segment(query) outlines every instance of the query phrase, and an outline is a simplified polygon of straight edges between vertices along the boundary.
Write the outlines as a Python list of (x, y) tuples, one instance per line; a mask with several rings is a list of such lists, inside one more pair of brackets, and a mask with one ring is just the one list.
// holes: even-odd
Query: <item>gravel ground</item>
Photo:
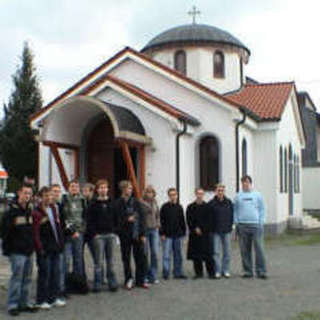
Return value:
[[(23, 314), (18, 318), (27, 319), (44, 319), (79, 320), (86, 319), (149, 320), (177, 319), (190, 320), (195, 319), (207, 320), (249, 320), (290, 319), (303, 311), (320, 311), (319, 255), (320, 245), (304, 246), (276, 246), (268, 247), (266, 251), (270, 278), (266, 280), (254, 279), (245, 280), (240, 277), (241, 271), (239, 251), (237, 245), (234, 246), (232, 264), (232, 278), (220, 280), (192, 280), (193, 273), (190, 261), (185, 261), (185, 269), (189, 280), (171, 280), (155, 285), (149, 290), (135, 289), (130, 292), (122, 289), (116, 293), (104, 292), (97, 294), (92, 293), (86, 296), (71, 296), (66, 307), (49, 311), (42, 311), (32, 315)], [(10, 319), (6, 312), (6, 284), (9, 270), (7, 260), (1, 256), (0, 261), (0, 320)], [(118, 249), (117, 251), (117, 269), (119, 281), (123, 281), (122, 268)], [(92, 274), (92, 266), (90, 257), (88, 259), (89, 274)]]

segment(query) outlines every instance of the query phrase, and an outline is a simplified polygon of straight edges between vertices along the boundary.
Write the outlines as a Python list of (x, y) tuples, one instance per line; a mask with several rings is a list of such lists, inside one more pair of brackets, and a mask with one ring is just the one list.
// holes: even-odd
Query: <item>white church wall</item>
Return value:
[(320, 173), (320, 167), (305, 167), (302, 171), (302, 176), (303, 198), (303, 209), (308, 210), (320, 210), (320, 199), (319, 195), (317, 191), (319, 189)]
[(39, 155), (40, 153), (39, 162), (39, 175), (38, 180), (39, 188), (43, 187), (41, 186), (46, 186), (50, 183), (49, 178), (49, 165), (50, 155), (49, 148), (41, 143), (39, 143)]
[[(277, 166), (276, 164), (277, 172), (277, 189), (279, 214), (278, 217), (279, 222), (283, 221), (288, 219), (289, 213), (289, 204), (288, 193), (280, 193), (280, 170), (279, 166), (280, 158), (279, 151), (281, 144), (284, 149), (286, 147), (288, 152), (290, 143), (292, 146), (293, 154), (298, 155), (300, 160), (300, 172), (302, 171), (301, 162), (301, 143), (299, 138), (298, 131), (294, 114), (292, 101), (290, 98), (285, 108), (280, 124), (280, 128), (277, 132), (277, 148), (276, 152), (277, 158)], [(303, 187), (300, 173), (300, 193), (294, 193), (294, 197), (293, 214), (296, 216), (302, 215), (303, 210), (302, 205), (302, 201)]]
[(175, 186), (176, 169), (175, 156), (175, 133), (173, 132), (168, 120), (162, 118), (153, 112), (118, 93), (111, 89), (107, 89), (98, 94), (98, 98), (103, 100), (129, 109), (138, 117), (145, 129), (146, 135), (152, 138), (152, 146), (148, 146), (146, 149), (146, 184), (152, 184), (157, 190), (159, 204), (167, 200), (167, 189), (172, 186)]
[(253, 177), (254, 177), (253, 186), (257, 191), (261, 192), (265, 201), (267, 218), (266, 223), (269, 224), (274, 224), (278, 223), (278, 216), (279, 212), (276, 199), (277, 199), (277, 191), (275, 187), (277, 182), (276, 161), (276, 135), (275, 131), (271, 131), (256, 131), (254, 137), (254, 154)]
[[(227, 121), (227, 126), (232, 126), (231, 116), (231, 112), (220, 105), (218, 101), (216, 102), (211, 101), (184, 87), (160, 74), (141, 65), (133, 61), (128, 61), (114, 70), (111, 73), (119, 78), (134, 84), (138, 87), (142, 88), (149, 93), (157, 97), (197, 118), (202, 124), (207, 123), (212, 127), (213, 121), (217, 126), (221, 125), (224, 129)], [(217, 122), (216, 119), (220, 119)]]
[[(239, 89), (241, 84), (240, 77), (241, 79), (240, 70), (240, 58), (238, 53), (233, 50), (227, 49), (221, 49), (225, 57), (225, 79), (219, 79), (213, 77), (213, 55), (216, 49), (220, 50), (219, 48), (207, 47), (197, 47), (188, 46), (181, 48), (186, 52), (187, 62), (187, 76), (218, 92), (219, 93), (225, 93)], [(153, 54), (153, 59), (173, 69), (174, 69), (174, 53), (181, 49), (169, 48), (166, 49), (163, 49)]]
[(215, 50), (211, 48), (202, 48), (200, 51), (200, 61), (199, 76), (198, 81), (204, 85), (212, 89), (221, 94), (239, 89), (241, 85), (240, 66), (240, 60), (239, 55), (235, 52), (227, 50), (221, 50), (224, 54), (225, 60), (225, 78), (222, 79), (214, 78), (213, 73), (213, 57)]

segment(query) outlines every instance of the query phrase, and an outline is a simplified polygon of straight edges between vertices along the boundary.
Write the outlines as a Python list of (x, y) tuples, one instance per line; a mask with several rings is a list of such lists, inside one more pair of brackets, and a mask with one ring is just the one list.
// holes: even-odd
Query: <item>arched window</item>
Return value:
[(208, 136), (201, 139), (200, 144), (200, 186), (206, 190), (212, 190), (215, 184), (219, 183), (219, 147), (218, 140), (214, 137)]
[(288, 191), (288, 163), (287, 148), (285, 148), (284, 155), (284, 192), (287, 193)]
[(181, 50), (180, 50), (176, 52), (174, 58), (174, 66), (175, 70), (176, 70), (186, 75), (186, 55), (185, 51)]
[(279, 153), (279, 170), (280, 192), (282, 193), (284, 191), (283, 180), (284, 180), (283, 173), (283, 150), (282, 146), (280, 146)]
[(242, 176), (244, 176), (248, 174), (247, 165), (247, 142), (245, 138), (242, 141)]
[(213, 58), (214, 62), (214, 77), (217, 78), (224, 78), (225, 76), (225, 67), (224, 56), (223, 52), (219, 51), (216, 51), (214, 54)]

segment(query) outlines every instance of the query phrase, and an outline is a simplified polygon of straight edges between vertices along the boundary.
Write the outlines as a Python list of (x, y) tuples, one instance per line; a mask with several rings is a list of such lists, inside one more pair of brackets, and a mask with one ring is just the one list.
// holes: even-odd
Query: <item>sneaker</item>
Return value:
[(217, 272), (216, 274), (215, 272), (215, 279), (220, 279), (221, 278), (221, 274)]
[(263, 273), (264, 274), (258, 274), (257, 277), (261, 279), (265, 279), (264, 280), (268, 279), (268, 276), (267, 275)]
[(37, 309), (36, 305), (33, 305), (32, 304), (22, 307), (19, 308), (19, 311), (22, 312), (34, 313), (38, 311), (38, 307)]
[(139, 285), (137, 286), (143, 289), (150, 289), (150, 285), (148, 283), (144, 282), (145, 283)]
[(169, 280), (169, 275), (163, 275), (163, 279), (165, 280)]
[(51, 309), (51, 305), (49, 304), (50, 303), (44, 302), (40, 304), (38, 304), (36, 305), (38, 309), (45, 310), (49, 310)]
[(202, 279), (203, 277), (203, 275), (196, 275), (192, 278), (195, 280)]
[(110, 291), (112, 292), (116, 292), (118, 289), (118, 283), (115, 277), (113, 277), (109, 279), (108, 282), (108, 286)]
[(242, 275), (242, 278), (253, 278), (253, 275), (248, 273), (246, 273)]
[(179, 279), (183, 280), (188, 279), (186, 275), (182, 274), (183, 275), (175, 276), (174, 277), (175, 279)]
[(9, 315), (14, 316), (19, 316), (20, 312), (19, 313), (19, 309), (16, 308), (8, 310)]
[(127, 290), (131, 290), (132, 289), (134, 284), (133, 279), (130, 278), (126, 283), (125, 286)]
[(66, 301), (62, 299), (59, 299), (59, 298), (55, 300), (52, 304), (53, 307), (64, 307), (66, 305)]
[(157, 279), (155, 279), (152, 283), (153, 284), (157, 284), (155, 285), (160, 284), (160, 281)]
[(226, 278), (230, 278), (231, 276), (229, 272), (225, 272), (224, 274), (223, 272), (223, 276)]

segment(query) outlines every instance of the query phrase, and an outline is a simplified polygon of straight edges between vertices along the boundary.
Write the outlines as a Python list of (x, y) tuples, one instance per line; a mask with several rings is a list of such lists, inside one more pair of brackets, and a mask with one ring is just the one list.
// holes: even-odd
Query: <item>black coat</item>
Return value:
[(222, 233), (228, 233), (232, 231), (233, 219), (233, 204), (231, 200), (225, 197), (223, 201), (220, 201), (216, 196), (208, 203), (211, 217), (211, 221), (210, 226), (211, 232)]
[(13, 202), (9, 207), (8, 211), (4, 215), (2, 223), (2, 229), (3, 241), (2, 245), (3, 249), (3, 254), (6, 255), (14, 254), (31, 255), (34, 250), (33, 231), (32, 222), (31, 209), (27, 208), (25, 209), (20, 206), (17, 202)]
[[(145, 226), (145, 219), (143, 211), (140, 202), (136, 198), (132, 197), (127, 201), (122, 197), (121, 197), (115, 201), (114, 205), (114, 209), (117, 216), (118, 225), (117, 229), (117, 233), (118, 233), (120, 237), (127, 237), (135, 239), (139, 237), (145, 236), (146, 227)], [(128, 220), (130, 216), (134, 216), (135, 219), (134, 223), (130, 223)]]
[[(199, 259), (204, 260), (212, 259), (213, 251), (213, 247), (212, 240), (210, 236), (210, 215), (207, 203), (198, 204), (194, 202), (187, 207), (187, 222), (189, 229), (189, 237), (187, 253), (187, 258), (191, 260)], [(203, 235), (197, 235), (195, 231), (196, 227), (200, 229)]]
[(161, 224), (160, 231), (160, 235), (164, 235), (164, 236), (172, 238), (177, 237), (182, 237), (186, 235), (186, 225), (184, 215), (183, 208), (179, 203), (174, 204), (170, 202), (166, 202), (161, 208), (160, 213), (160, 220)]

